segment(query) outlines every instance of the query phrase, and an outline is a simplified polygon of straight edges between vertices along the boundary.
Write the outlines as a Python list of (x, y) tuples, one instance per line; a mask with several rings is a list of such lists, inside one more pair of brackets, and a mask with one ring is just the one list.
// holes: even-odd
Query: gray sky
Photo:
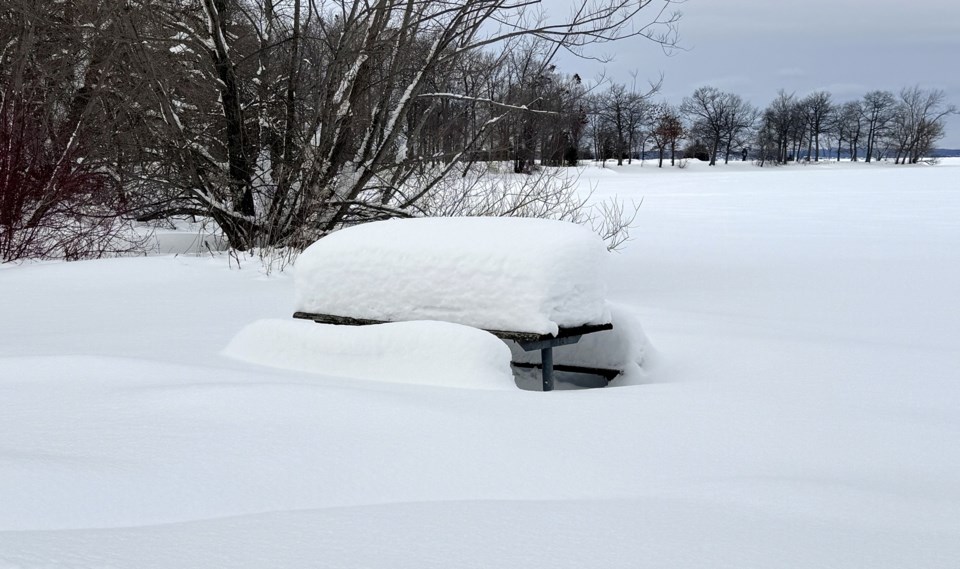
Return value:
[[(949, 102), (960, 105), (960, 0), (687, 0), (676, 7), (684, 13), (680, 28), (681, 44), (688, 49), (668, 57), (648, 42), (634, 39), (606, 46), (603, 51), (616, 59), (606, 65), (607, 74), (619, 82), (631, 82), (630, 71), (637, 70), (639, 79), (655, 78), (661, 70), (665, 76), (663, 97), (676, 102), (699, 86), (708, 85), (740, 94), (761, 108), (767, 105), (781, 88), (801, 96), (820, 89), (831, 92), (836, 102), (857, 99), (870, 90), (883, 89), (898, 93), (903, 86), (944, 89)], [(947, 135), (938, 146), (945, 148), (960, 148), (960, 117), (954, 116), (947, 123)], [(562, 61), (562, 70), (569, 72), (582, 65), (588, 68), (585, 77), (593, 76), (598, 67), (572, 61)]]

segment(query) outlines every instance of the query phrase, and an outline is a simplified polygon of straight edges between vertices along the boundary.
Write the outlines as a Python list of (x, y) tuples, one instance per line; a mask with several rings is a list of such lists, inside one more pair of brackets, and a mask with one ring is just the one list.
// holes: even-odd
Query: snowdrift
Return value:
[(429, 321), (405, 322), (366, 326), (334, 326), (294, 320), (264, 319), (248, 325), (236, 335), (224, 351), (224, 355), (252, 363), (278, 368), (334, 376), (413, 384), (424, 384), (477, 389), (515, 389), (510, 366), (510, 351), (504, 343), (490, 333), (478, 329), (452, 323)]

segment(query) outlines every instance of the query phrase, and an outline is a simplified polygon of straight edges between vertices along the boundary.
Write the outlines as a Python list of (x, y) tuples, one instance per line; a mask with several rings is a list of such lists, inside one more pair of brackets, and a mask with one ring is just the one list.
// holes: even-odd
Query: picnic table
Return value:
[(608, 255), (602, 241), (592, 231), (577, 224), (553, 220), (520, 218), (474, 218), (419, 218), (373, 222), (344, 229), (316, 241), (296, 261), (294, 317), (326, 324), (355, 326), (419, 320), (447, 321), (485, 330), (506, 341), (516, 342), (525, 352), (540, 351), (540, 363), (514, 362), (517, 367), (541, 368), (543, 390), (554, 389), (554, 371), (598, 375), (609, 381), (619, 370), (554, 364), (554, 348), (579, 342), (582, 336), (614, 328), (604, 296), (603, 266)]

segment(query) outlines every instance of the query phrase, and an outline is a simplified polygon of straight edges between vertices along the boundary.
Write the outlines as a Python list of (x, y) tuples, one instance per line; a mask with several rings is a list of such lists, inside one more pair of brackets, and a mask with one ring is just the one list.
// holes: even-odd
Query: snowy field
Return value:
[[(255, 321), (290, 317), (294, 294), (291, 272), (264, 276), (255, 260), (232, 266), (225, 256), (158, 257), (0, 267), (0, 568), (429, 568), (958, 568), (960, 561), (960, 160), (935, 166), (828, 164), (761, 169), (742, 164), (657, 170), (653, 165), (585, 170), (580, 181), (602, 195), (643, 200), (632, 242), (610, 262), (607, 296), (641, 322), (654, 349), (643, 385), (546, 393), (424, 385), (385, 366), (380, 379), (278, 370), (223, 355), (238, 332)], [(450, 364), (431, 373), (456, 373)]]

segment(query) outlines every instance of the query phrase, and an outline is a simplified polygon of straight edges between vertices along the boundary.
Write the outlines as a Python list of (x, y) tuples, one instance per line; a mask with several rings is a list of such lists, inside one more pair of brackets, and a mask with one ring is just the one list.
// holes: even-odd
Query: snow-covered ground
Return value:
[(154, 257), (0, 268), (0, 567), (194, 568), (225, 567), (370, 567), (957, 568), (960, 561), (960, 160), (929, 167), (833, 164), (758, 169), (744, 164), (659, 170), (652, 165), (586, 170), (581, 179), (598, 193), (643, 201), (632, 244), (613, 257), (607, 295), (642, 323), (657, 355), (646, 360), (647, 383), (617, 388), (540, 393), (510, 389), (468, 389), (283, 370), (225, 356), (224, 350), (243, 328), (261, 319), (286, 318), (292, 313), (293, 279), (289, 273), (262, 275), (255, 260), (231, 269), (226, 257)]

